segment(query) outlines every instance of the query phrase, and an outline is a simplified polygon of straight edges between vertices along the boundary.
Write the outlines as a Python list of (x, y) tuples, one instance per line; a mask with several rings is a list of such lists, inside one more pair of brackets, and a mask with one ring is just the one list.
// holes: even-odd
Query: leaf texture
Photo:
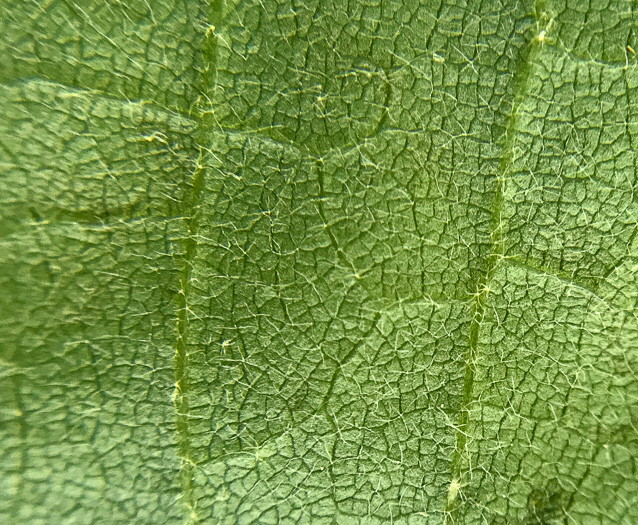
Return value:
[(444, 1), (220, 0), (0, 1), (0, 174), (0, 341), (0, 374), (0, 518), (8, 523), (179, 523), (632, 524), (638, 522), (638, 377), (638, 263), (635, 140), (638, 109), (636, 18), (631, 1), (448, 0)]

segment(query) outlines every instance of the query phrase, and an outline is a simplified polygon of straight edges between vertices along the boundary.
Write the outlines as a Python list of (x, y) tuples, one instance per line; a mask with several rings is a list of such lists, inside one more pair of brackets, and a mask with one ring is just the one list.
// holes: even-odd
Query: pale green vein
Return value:
[[(46, 77), (37, 75), (26, 78), (18, 78), (7, 81), (0, 82), (0, 86), (7, 88), (27, 88), (33, 86), (53, 86), (60, 92), (57, 96), (61, 98), (77, 97), (81, 96), (98, 98), (102, 101), (120, 106), (124, 109), (135, 110), (143, 110), (147, 109), (155, 113), (165, 115), (174, 119), (179, 119), (180, 123), (185, 126), (190, 126), (195, 124), (192, 114), (184, 112), (178, 106), (170, 107), (160, 104), (153, 100), (142, 98), (129, 98), (123, 95), (115, 95), (104, 90), (93, 87), (84, 87), (76, 83), (64, 82), (57, 80), (52, 80)], [(44, 105), (43, 101), (38, 102)]]
[(585, 282), (579, 280), (570, 275), (565, 272), (549, 267), (541, 268), (512, 256), (507, 256), (502, 259), (504, 263), (513, 266), (520, 267), (527, 271), (554, 279), (560, 282), (564, 287), (580, 290), (580, 292), (593, 298), (606, 305), (610, 310), (615, 308), (608, 299), (600, 295), (598, 291), (593, 287)]
[(188, 384), (188, 346), (187, 341), (188, 333), (189, 313), (188, 293), (191, 288), (191, 277), (193, 265), (197, 249), (197, 212), (204, 182), (201, 154), (192, 177), (192, 191), (190, 206), (192, 213), (188, 223), (188, 234), (184, 242), (185, 250), (183, 257), (183, 266), (180, 278), (180, 288), (178, 298), (177, 335), (175, 366), (175, 387), (176, 427), (179, 445), (179, 453), (182, 463), (181, 470), (183, 496), (191, 512), (191, 521), (197, 521), (196, 514), (196, 506), (192, 497), (191, 482), (195, 465), (190, 452), (190, 434), (188, 425), (189, 407), (186, 395)]
[(532, 65), (538, 57), (544, 46), (548, 44), (546, 35), (551, 24), (543, 10), (545, 2), (542, 0), (537, 3), (536, 13), (538, 32), (528, 45), (526, 55), (519, 70), (515, 74), (514, 81), (516, 85), (514, 99), (506, 130), (503, 148), (503, 152), (496, 176), (496, 185), (492, 211), (492, 223), (490, 237), (490, 252), (487, 258), (487, 267), (475, 293), (472, 305), (469, 343), (465, 361), (465, 368), (461, 407), (456, 428), (456, 444), (451, 463), (451, 479), (443, 511), (445, 523), (456, 523), (456, 515), (463, 501), (462, 492), (467, 461), (466, 448), (468, 441), (469, 412), (473, 396), (473, 386), (478, 344), (480, 332), (486, 309), (486, 303), (489, 297), (491, 283), (499, 263), (504, 257), (503, 221), (502, 217), (507, 173), (514, 160), (514, 144), (522, 102), (527, 95), (529, 79), (531, 75)]
[[(207, 66), (202, 70), (201, 92), (204, 96), (199, 96), (194, 112), (198, 121), (197, 141), (198, 155), (191, 179), (191, 193), (183, 204), (185, 215), (189, 215), (188, 229), (184, 243), (183, 263), (180, 279), (180, 289), (178, 294), (177, 335), (175, 363), (175, 387), (174, 400), (176, 411), (176, 427), (181, 467), (180, 473), (182, 493), (182, 497), (191, 514), (187, 517), (189, 523), (197, 523), (199, 519), (197, 513), (197, 502), (193, 494), (192, 481), (197, 465), (191, 454), (189, 420), (190, 414), (187, 396), (188, 384), (188, 364), (189, 294), (192, 288), (192, 273), (198, 246), (198, 215), (205, 183), (205, 149), (206, 138), (210, 133), (210, 125), (206, 110), (198, 105), (203, 100), (209, 100), (207, 93), (213, 89), (215, 81), (216, 53), (216, 38), (213, 25), (209, 24), (202, 42), (201, 58)], [(209, 19), (215, 19), (222, 7), (216, 6), (209, 15)]]

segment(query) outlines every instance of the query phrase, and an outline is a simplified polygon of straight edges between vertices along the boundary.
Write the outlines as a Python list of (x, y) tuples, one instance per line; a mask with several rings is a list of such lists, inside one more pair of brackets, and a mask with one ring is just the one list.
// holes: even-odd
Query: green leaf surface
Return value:
[(0, 522), (15, 524), (91, 523), (638, 524), (638, 218), (637, 175), (638, 73), (635, 1), (625, 0), (473, 0), (419, 1), (267, 0), (0, 0)]

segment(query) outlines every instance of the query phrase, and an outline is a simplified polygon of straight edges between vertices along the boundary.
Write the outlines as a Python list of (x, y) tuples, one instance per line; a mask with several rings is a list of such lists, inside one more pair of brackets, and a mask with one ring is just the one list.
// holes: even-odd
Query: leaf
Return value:
[(1, 441), (0, 518), (6, 523), (636, 523), (638, 394), (638, 266), (635, 133), (638, 85), (634, 12), (629, 2), (513, 1), (397, 2), (140, 0), (67, 2), (1, 3), (0, 140), (0, 231)]

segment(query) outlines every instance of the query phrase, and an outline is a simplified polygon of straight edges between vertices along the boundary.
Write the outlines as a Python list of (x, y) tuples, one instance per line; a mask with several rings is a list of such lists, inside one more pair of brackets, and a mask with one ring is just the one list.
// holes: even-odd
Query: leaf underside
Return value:
[(336, 1), (71, 0), (0, 1), (0, 342), (0, 520), (4, 523), (175, 523), (638, 524), (638, 283), (637, 196), (638, 79), (635, 2), (595, 0)]

